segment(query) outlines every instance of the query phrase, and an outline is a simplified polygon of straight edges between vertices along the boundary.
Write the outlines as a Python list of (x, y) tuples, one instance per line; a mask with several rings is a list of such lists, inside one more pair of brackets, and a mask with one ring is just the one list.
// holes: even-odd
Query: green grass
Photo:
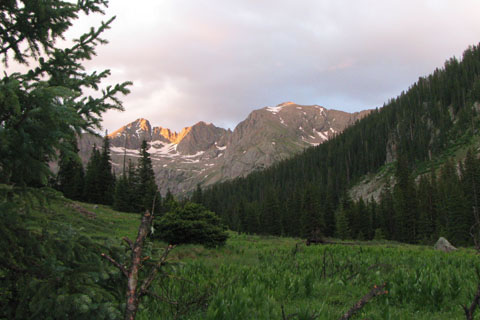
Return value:
[[(115, 211), (107, 206), (90, 204), (72, 201), (64, 198), (58, 193), (54, 198), (50, 199), (46, 204), (33, 204), (31, 212), (31, 228), (40, 230), (56, 224), (63, 224), (70, 225), (80, 233), (88, 236), (92, 239), (101, 242), (108, 240), (121, 240), (122, 237), (127, 236), (134, 240), (137, 233), (137, 229), (141, 218), (139, 214), (133, 213), (124, 213)], [(92, 213), (94, 217), (89, 217), (82, 213), (78, 208), (82, 208), (87, 211)]]
[[(479, 266), (479, 257), (470, 249), (461, 249), (450, 254), (434, 251), (430, 247), (407, 245), (390, 242), (359, 245), (319, 245), (305, 246), (300, 239), (241, 235), (232, 232), (225, 246), (215, 249), (206, 249), (201, 246), (187, 245), (177, 247), (171, 254), (171, 264), (164, 270), (171, 276), (159, 278), (151, 290), (158, 294), (180, 302), (177, 306), (148, 297), (144, 301), (136, 319), (173, 319), (176, 315), (182, 319), (282, 319), (282, 305), (287, 315), (297, 314), (291, 319), (309, 319), (314, 315), (319, 319), (337, 319), (376, 285), (386, 282), (388, 294), (374, 298), (353, 319), (465, 319), (461, 304), (470, 304), (477, 288), (478, 281), (475, 269)], [(120, 213), (103, 206), (94, 209), (92, 204), (76, 203), (95, 214), (95, 218), (89, 218), (72, 208), (72, 201), (58, 197), (45, 206), (34, 206), (31, 215), (31, 229), (47, 228), (53, 224), (70, 225), (78, 231), (100, 242), (108, 241), (119, 244), (124, 235), (134, 239), (139, 221), (139, 214)], [(202, 296), (208, 297), (199, 303), (182, 308)], [(163, 243), (152, 243), (153, 247), (162, 247)]]

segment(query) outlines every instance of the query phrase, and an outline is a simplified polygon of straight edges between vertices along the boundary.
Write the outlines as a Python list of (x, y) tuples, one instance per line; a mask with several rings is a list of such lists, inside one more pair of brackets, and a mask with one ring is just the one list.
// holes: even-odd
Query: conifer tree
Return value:
[(263, 210), (263, 229), (266, 234), (275, 235), (282, 235), (282, 216), (279, 204), (277, 198), (271, 192), (267, 192), (266, 198)]
[(325, 223), (324, 218), (320, 210), (320, 205), (319, 200), (312, 185), (306, 187), (303, 201), (302, 216), (302, 225), (303, 232), (302, 236), (309, 237), (323, 235), (325, 230)]
[(430, 177), (424, 176), (421, 177), (419, 182), (417, 195), (418, 197), (418, 207), (419, 211), (418, 224), (418, 240), (431, 241), (435, 241), (439, 234), (436, 233), (437, 205), (438, 200), (436, 186), (436, 179), (434, 170), (432, 170)]
[(461, 173), (461, 180), (465, 197), (466, 197), (468, 204), (468, 208), (471, 208), (471, 211), (466, 213), (467, 215), (468, 224), (477, 230), (480, 228), (480, 225), (474, 226), (480, 222), (480, 161), (475, 155), (474, 151), (470, 148), (467, 152), (466, 156)]
[(133, 211), (133, 207), (131, 201), (132, 196), (131, 195), (131, 190), (129, 187), (128, 177), (124, 174), (117, 179), (115, 186), (115, 190), (113, 198), (113, 208), (118, 211), (129, 212)]
[(87, 165), (85, 176), (84, 193), (84, 197), (85, 201), (92, 203), (98, 203), (101, 201), (100, 194), (101, 187), (99, 184), (99, 177), (101, 169), (100, 165), (101, 163), (101, 155), (95, 144), (92, 149), (91, 155)]
[(154, 201), (155, 199), (155, 207), (160, 209), (161, 199), (159, 191), (155, 181), (155, 177), (151, 160), (150, 155), (147, 150), (148, 146), (147, 142), (143, 140), (140, 151), (140, 156), (137, 169), (138, 181), (138, 188), (137, 192), (141, 200), (140, 203), (140, 211), (151, 210)]
[(83, 200), (84, 184), (84, 172), (82, 163), (78, 156), (78, 149), (76, 140), (74, 137), (71, 141), (73, 152), (69, 152), (63, 149), (60, 153), (59, 162), (59, 170), (57, 176), (57, 181), (58, 189), (68, 198), (75, 200)]
[(170, 190), (171, 189), (168, 189), (162, 204), (162, 212), (166, 213), (175, 211), (179, 206), (178, 202), (176, 200)]
[(395, 227), (395, 239), (400, 241), (414, 243), (417, 241), (417, 209), (415, 185), (412, 177), (410, 173), (407, 157), (405, 154), (401, 154), (397, 161), (396, 175), (397, 181), (394, 190)]
[(203, 193), (200, 184), (197, 184), (197, 186), (193, 193), (192, 198), (192, 202), (199, 204), (203, 204)]
[(455, 166), (452, 160), (448, 160), (442, 168), (439, 180), (439, 215), (441, 218), (443, 229), (447, 238), (453, 243), (457, 245), (465, 245), (469, 243), (471, 239), (469, 234), (471, 210), (467, 206), (467, 202), (461, 188), (459, 188), (460, 183), (459, 178), (456, 172)]
[(349, 199), (344, 199), (341, 203), (337, 211), (336, 216), (336, 233), (335, 231), (336, 236), (342, 239), (350, 239), (351, 237), (351, 231), (348, 217), (351, 203), (347, 200)]
[(99, 196), (99, 203), (109, 205), (113, 204), (113, 196), (115, 189), (115, 180), (114, 175), (112, 171), (111, 159), (110, 154), (110, 143), (107, 131), (103, 140), (103, 146), (98, 165), (98, 174), (96, 177), (97, 181), (96, 182), (98, 188)]
[(259, 230), (259, 223), (258, 212), (256, 208), (256, 203), (247, 203), (245, 206), (245, 231), (249, 234), (261, 232)]
[(62, 48), (56, 45), (56, 40), (64, 37), (66, 31), (81, 14), (102, 13), (107, 2), (103, 0), (79, 1), (75, 4), (68, 1), (52, 1), (15, 0), (0, 2), (0, 11), (5, 18), (0, 19), (0, 55), (5, 66), (10, 57), (27, 66), (32, 63), (31, 69), (24, 73), (5, 71), (0, 80), (0, 175), (0, 183), (34, 186), (45, 185), (51, 173), (48, 166), (49, 161), (57, 160), (58, 151), (71, 150), (70, 138), (82, 131), (92, 132), (100, 126), (102, 112), (112, 109), (123, 110), (118, 94), (127, 94), (129, 82), (105, 87), (99, 94), (85, 95), (84, 92), (101, 90), (101, 82), (111, 74), (109, 70), (87, 73), (82, 65), (85, 60), (90, 60), (95, 54), (96, 45), (108, 42), (100, 37), (102, 32), (109, 28), (113, 18), (104, 23), (98, 28), (94, 28), (74, 41), (70, 47)]

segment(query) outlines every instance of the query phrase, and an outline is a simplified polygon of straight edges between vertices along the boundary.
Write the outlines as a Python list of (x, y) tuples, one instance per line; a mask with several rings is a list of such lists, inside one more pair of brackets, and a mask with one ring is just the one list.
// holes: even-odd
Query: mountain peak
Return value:
[(289, 101), (285, 102), (284, 102), (278, 105), (277, 107), (282, 106), (280, 107), (291, 105), (297, 105), (296, 103)]
[[(238, 124), (233, 131), (217, 127), (211, 123), (200, 121), (191, 126), (185, 127), (179, 132), (159, 126), (152, 127), (147, 119), (139, 118), (110, 134), (112, 150), (112, 160), (118, 169), (122, 165), (125, 149), (128, 158), (137, 159), (141, 144), (144, 139), (150, 144), (153, 165), (157, 181), (163, 193), (168, 189), (176, 193), (188, 192), (199, 183), (206, 185), (245, 175), (254, 170), (268, 167), (272, 164), (300, 152), (309, 146), (315, 146), (328, 140), (359, 119), (366, 115), (369, 111), (352, 114), (335, 110), (329, 110), (318, 105), (302, 105), (289, 101), (274, 106), (252, 111), (246, 119)], [(81, 149), (90, 152), (92, 143), (85, 142)]]

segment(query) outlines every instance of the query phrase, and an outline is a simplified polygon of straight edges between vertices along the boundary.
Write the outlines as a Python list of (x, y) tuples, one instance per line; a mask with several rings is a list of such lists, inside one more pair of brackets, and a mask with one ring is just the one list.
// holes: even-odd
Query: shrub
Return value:
[(219, 245), (223, 245), (228, 237), (225, 226), (221, 222), (219, 217), (201, 205), (189, 202), (182, 207), (177, 208), (172, 212), (168, 212), (155, 223), (155, 230), (153, 234), (153, 238), (160, 239), (171, 244), (201, 244), (207, 247), (214, 247)]

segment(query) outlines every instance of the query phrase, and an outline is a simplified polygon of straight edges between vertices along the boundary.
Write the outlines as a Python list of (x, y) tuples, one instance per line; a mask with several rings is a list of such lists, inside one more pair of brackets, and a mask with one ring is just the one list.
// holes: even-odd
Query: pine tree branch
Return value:
[(388, 291), (383, 289), (386, 287), (386, 283), (383, 283), (383, 284), (379, 286), (375, 285), (369, 293), (368, 293), (361, 299), (339, 319), (341, 320), (345, 320), (349, 319), (357, 312), (363, 308), (363, 306), (376, 296), (386, 294), (388, 293)]
[(119, 263), (111, 257), (110, 256), (105, 254), (106, 253), (102, 253), (101, 256), (112, 263), (114, 265), (121, 271), (124, 276), (128, 278), (128, 272), (125, 266)]

